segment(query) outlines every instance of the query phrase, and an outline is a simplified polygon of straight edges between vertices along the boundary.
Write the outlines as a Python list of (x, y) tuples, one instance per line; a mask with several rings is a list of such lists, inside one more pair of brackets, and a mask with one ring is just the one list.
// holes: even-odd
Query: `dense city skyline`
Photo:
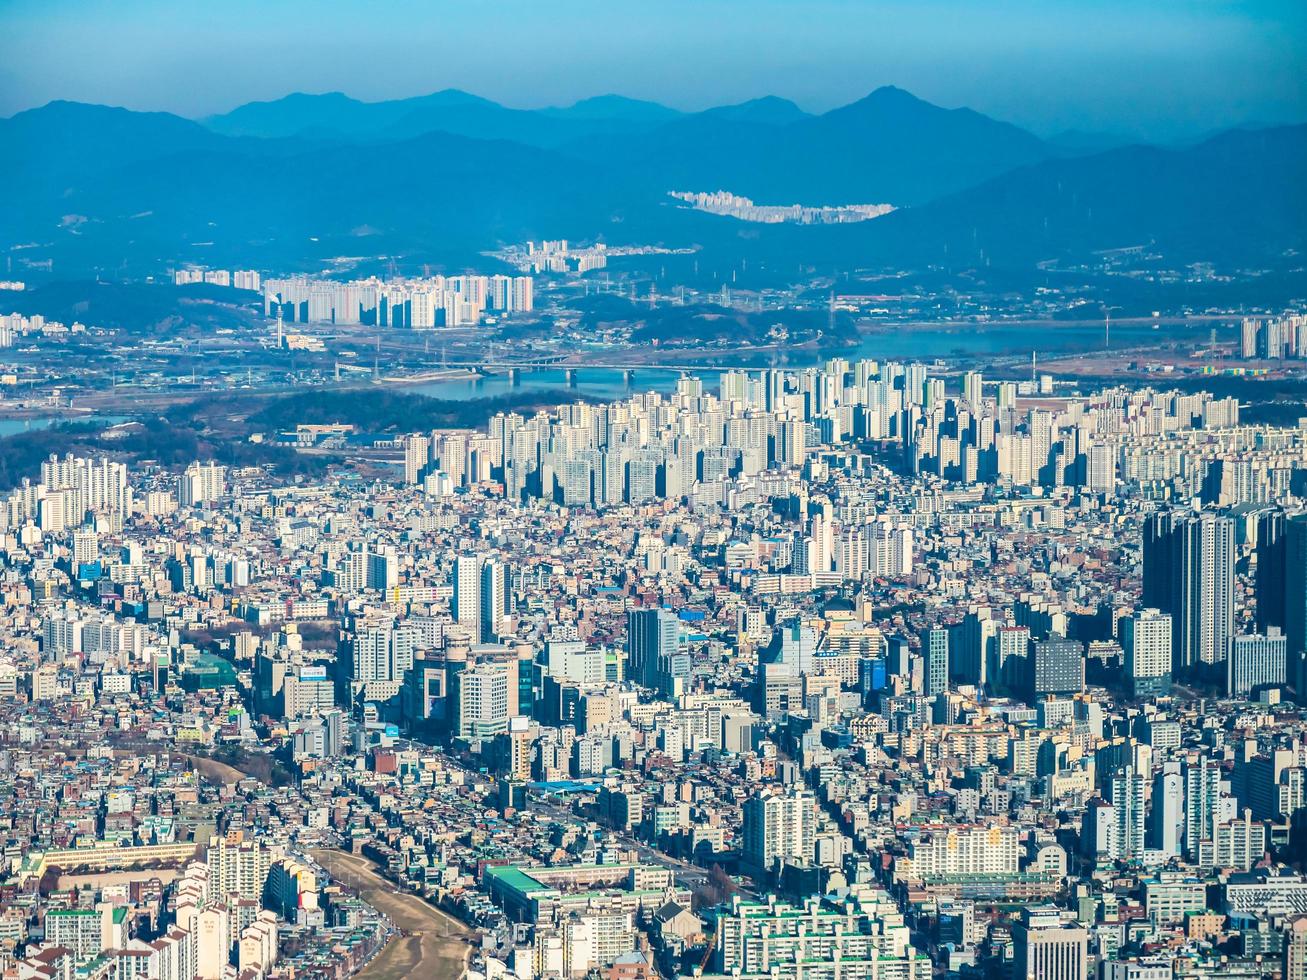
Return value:
[(1307, 980), (1307, 127), (1306, 6), (1283, 0), (905, 0), (538, 2), (0, 2), (0, 113), (0, 164), (0, 980)]

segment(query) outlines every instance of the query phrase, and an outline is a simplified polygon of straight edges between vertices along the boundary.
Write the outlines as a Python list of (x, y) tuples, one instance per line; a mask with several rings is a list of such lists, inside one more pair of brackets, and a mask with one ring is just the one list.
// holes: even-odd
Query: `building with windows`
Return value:
[(1226, 668), (1226, 692), (1233, 697), (1248, 697), (1263, 690), (1283, 687), (1288, 681), (1288, 639), (1278, 627), (1270, 626), (1265, 634), (1231, 636)]
[(912, 946), (909, 931), (898, 909), (886, 893), (863, 887), (842, 901), (807, 900), (800, 906), (770, 898), (766, 901), (749, 901), (734, 895), (729, 909), (718, 919), (712, 964), (715, 972), (707, 977), (770, 978), (777, 980), (803, 980), (837, 976), (847, 980), (930, 980), (931, 960)]
[(1132, 696), (1138, 698), (1166, 695), (1170, 691), (1172, 659), (1172, 616), (1154, 608), (1141, 610), (1121, 620), (1120, 625), (1126, 676)]
[(1089, 933), (1079, 926), (1063, 924), (1059, 910), (1051, 907), (1023, 908), (1019, 922), (1013, 927), (1013, 980), (1088, 980), (1090, 967), (1088, 947)]
[(741, 861), (756, 873), (765, 874), (775, 871), (781, 863), (808, 865), (814, 861), (815, 853), (816, 799), (813, 793), (805, 790), (792, 790), (782, 793), (763, 793), (747, 799), (742, 808), (743, 823)]
[(1191, 513), (1168, 511), (1148, 516), (1144, 529), (1143, 604), (1172, 615), (1173, 671), (1187, 671), (1201, 666), (1212, 667), (1225, 659), (1234, 629), (1234, 569), (1237, 556), (1234, 520), (1210, 511)]

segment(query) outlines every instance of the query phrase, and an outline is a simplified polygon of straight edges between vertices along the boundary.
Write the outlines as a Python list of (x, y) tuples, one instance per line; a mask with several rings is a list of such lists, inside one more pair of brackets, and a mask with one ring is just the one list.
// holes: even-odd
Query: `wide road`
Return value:
[(385, 915), (401, 932), (356, 975), (365, 980), (457, 980), (465, 973), (470, 952), (472, 932), (463, 923), (418, 897), (398, 890), (396, 885), (381, 876), (372, 863), (363, 857), (332, 849), (313, 849), (309, 854), (335, 878), (356, 891), (362, 899)]

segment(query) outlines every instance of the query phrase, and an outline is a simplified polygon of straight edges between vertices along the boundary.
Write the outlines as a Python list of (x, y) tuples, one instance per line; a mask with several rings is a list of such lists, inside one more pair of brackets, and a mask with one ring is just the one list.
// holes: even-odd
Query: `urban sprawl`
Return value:
[[(945, 376), (924, 364), (834, 359), (808, 370), (725, 371), (713, 386), (685, 375), (673, 391), (494, 415), (482, 429), (415, 432), (390, 439), (394, 478), (378, 481), (338, 467), (313, 480), (197, 460), (180, 472), (108, 458), (51, 457), (0, 506), (0, 795), (0, 970), (5, 980), (256, 980), (366, 976), (640, 980), (681, 975), (761, 980), (1132, 980), (1307, 977), (1307, 659), (1307, 428), (1243, 423), (1238, 399), (1194, 391), (1109, 387), (1087, 397), (1059, 395), (1051, 377), (990, 381), (977, 371)], [(433, 327), (476, 323), (483, 313), (531, 310), (531, 278), (459, 276), (396, 281), (261, 280), (239, 272), (222, 283), (263, 291), (266, 315), (290, 321)], [(1302, 356), (1303, 319), (1251, 322), (1241, 336), (1244, 357)], [(349, 427), (305, 425), (270, 437), (309, 451)], [(524, 252), (524, 269), (566, 262), (566, 242)], [(45, 324), (16, 316), (2, 325), (9, 338)]]

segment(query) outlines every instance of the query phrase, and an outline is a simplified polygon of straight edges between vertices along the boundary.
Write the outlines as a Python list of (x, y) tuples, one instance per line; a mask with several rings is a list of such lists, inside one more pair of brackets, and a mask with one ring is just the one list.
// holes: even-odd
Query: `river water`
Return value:
[[(1209, 324), (1160, 323), (1115, 324), (1107, 335), (1102, 324), (966, 323), (876, 328), (864, 333), (857, 348), (842, 354), (850, 360), (864, 358), (876, 360), (931, 361), (938, 359), (983, 369), (989, 360), (1028, 358), (1032, 349), (1039, 355), (1093, 354), (1107, 349), (1118, 350), (1154, 346), (1170, 341), (1205, 342), (1211, 333)], [(504, 374), (433, 381), (403, 388), (408, 392), (449, 400), (465, 400), (532, 391), (556, 392), (563, 400), (571, 393), (598, 399), (621, 399), (634, 392), (674, 390), (680, 372), (673, 370), (637, 369), (630, 383), (620, 370), (577, 368), (570, 384), (563, 369), (524, 371), (515, 380)], [(669, 360), (714, 361), (729, 367), (755, 370), (774, 365), (792, 369), (818, 365), (819, 357), (807, 349), (781, 358), (770, 352), (751, 355), (743, 351), (736, 360), (726, 361), (716, 351), (697, 355), (689, 351), (669, 352)], [(720, 371), (695, 371), (708, 388), (716, 387)], [(1227, 324), (1218, 328), (1218, 339), (1228, 340), (1232, 329)]]

